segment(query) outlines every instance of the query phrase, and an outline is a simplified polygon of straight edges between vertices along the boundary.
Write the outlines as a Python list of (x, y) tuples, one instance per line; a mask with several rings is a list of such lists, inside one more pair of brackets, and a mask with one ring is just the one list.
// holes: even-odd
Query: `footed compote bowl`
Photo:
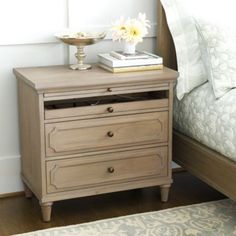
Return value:
[(77, 53), (76, 51), (75, 56), (77, 59), (77, 64), (71, 65), (70, 68), (74, 70), (86, 70), (91, 69), (92, 66), (88, 64), (84, 64), (84, 59), (86, 56), (86, 54), (84, 52), (84, 47), (90, 45), (94, 44), (100, 41), (105, 38), (106, 34), (105, 32), (101, 33), (90, 33), (79, 32), (75, 33), (62, 34), (54, 35), (63, 42), (69, 45), (72, 45), (77, 47)]

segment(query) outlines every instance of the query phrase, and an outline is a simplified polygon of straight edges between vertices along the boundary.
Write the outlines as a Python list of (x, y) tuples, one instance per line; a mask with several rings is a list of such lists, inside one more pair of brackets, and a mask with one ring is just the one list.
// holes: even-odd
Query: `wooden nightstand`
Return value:
[(54, 66), (52, 67), (30, 68), (23, 68), (13, 69), (18, 81), (22, 167), (22, 177), (25, 187), (26, 197), (32, 197), (32, 191), (41, 203), (43, 221), (50, 221), (52, 204), (54, 201), (123, 190), (153, 186), (161, 186), (161, 201), (167, 201), (169, 189), (172, 182), (171, 166), (172, 138), (172, 114), (173, 84), (178, 76), (177, 72), (164, 67), (164, 70), (115, 74), (107, 72), (94, 66), (92, 70), (80, 72), (71, 70), (66, 66)]

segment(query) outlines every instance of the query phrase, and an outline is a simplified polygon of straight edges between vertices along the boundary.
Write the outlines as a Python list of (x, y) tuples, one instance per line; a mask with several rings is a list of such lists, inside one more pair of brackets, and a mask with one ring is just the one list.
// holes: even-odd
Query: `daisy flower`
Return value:
[(123, 16), (112, 25), (112, 37), (113, 41), (123, 41), (136, 44), (143, 41), (143, 37), (147, 35), (148, 33), (148, 28), (150, 28), (150, 21), (146, 19), (146, 14), (144, 13), (139, 13), (137, 18), (132, 18), (125, 19)]

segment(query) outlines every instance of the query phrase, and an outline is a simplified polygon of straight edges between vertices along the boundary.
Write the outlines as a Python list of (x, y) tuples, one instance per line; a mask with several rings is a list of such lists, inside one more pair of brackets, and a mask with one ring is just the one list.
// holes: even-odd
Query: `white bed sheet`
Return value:
[(236, 161), (236, 89), (233, 89), (222, 97), (216, 100), (211, 86), (208, 82), (195, 89), (180, 101), (176, 98), (174, 101), (174, 125), (175, 129), (188, 136), (193, 138), (201, 143), (235, 161)]

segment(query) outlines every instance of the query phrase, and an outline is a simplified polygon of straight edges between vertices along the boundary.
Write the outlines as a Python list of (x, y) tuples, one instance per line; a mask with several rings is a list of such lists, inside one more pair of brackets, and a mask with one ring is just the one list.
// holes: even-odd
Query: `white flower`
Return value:
[(126, 25), (124, 17), (122, 16), (121, 18), (114, 23), (112, 25), (112, 37), (113, 41), (117, 41), (115, 40), (121, 41), (123, 38), (123, 36), (126, 31)]
[(135, 19), (128, 19), (126, 23), (126, 31), (123, 37), (123, 38), (126, 42), (135, 43), (135, 44), (143, 41), (143, 37), (147, 34), (147, 29), (145, 28), (141, 22)]
[(150, 21), (146, 19), (146, 14), (144, 13), (139, 13), (138, 16), (138, 18), (145, 28), (150, 28), (151, 26), (150, 25)]
[(143, 37), (148, 34), (148, 28), (150, 28), (150, 24), (148, 20), (146, 18), (146, 14), (139, 13), (138, 18), (134, 19), (129, 18), (126, 20), (122, 17), (112, 25), (112, 37), (113, 41), (119, 40), (117, 41), (119, 41), (123, 40), (130, 43), (135, 43), (135, 44), (143, 41)]

